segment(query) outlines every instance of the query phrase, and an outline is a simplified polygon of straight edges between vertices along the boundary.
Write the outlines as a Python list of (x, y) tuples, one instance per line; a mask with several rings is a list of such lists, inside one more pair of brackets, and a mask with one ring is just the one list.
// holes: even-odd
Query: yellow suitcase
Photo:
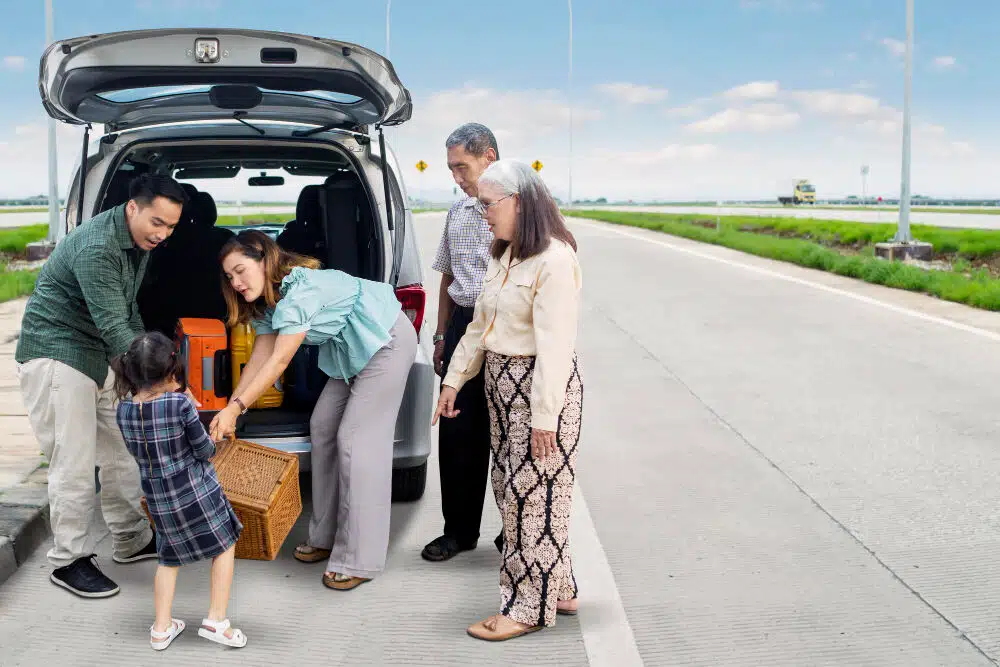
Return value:
[[(232, 365), (232, 383), (234, 388), (238, 385), (242, 371), (251, 356), (255, 338), (254, 328), (249, 323), (235, 325), (230, 331), (230, 346)], [(284, 381), (283, 374), (266, 392), (249, 407), (259, 409), (281, 407), (283, 400), (282, 384)]]

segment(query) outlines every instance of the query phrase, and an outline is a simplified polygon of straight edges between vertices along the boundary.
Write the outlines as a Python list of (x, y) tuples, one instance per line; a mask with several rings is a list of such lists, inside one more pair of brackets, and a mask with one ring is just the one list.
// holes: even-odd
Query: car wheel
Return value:
[(398, 469), (393, 469), (392, 492), (392, 502), (411, 502), (421, 498), (425, 490), (428, 466), (426, 462), (417, 467)]

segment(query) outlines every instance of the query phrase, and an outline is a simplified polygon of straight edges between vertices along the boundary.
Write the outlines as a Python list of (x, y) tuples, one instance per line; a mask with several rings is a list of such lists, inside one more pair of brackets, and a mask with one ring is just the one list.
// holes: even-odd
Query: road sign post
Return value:
[(542, 162), (538, 160), (535, 160), (531, 165), (531, 166), (536, 172), (540, 172), (542, 170), (543, 166)]
[(422, 175), (424, 171), (428, 168), (428, 164), (425, 161), (421, 160), (416, 163), (416, 168), (421, 175), (418, 178), (418, 204), (422, 199)]

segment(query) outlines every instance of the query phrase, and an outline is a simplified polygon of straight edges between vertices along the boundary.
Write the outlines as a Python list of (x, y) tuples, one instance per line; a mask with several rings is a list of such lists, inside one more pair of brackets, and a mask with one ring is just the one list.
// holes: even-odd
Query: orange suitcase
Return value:
[(201, 404), (201, 410), (216, 411), (226, 407), (230, 390), (226, 385), (228, 374), (228, 343), (226, 327), (221, 320), (194, 318), (181, 318), (178, 323), (177, 336), (190, 390), (195, 397)]

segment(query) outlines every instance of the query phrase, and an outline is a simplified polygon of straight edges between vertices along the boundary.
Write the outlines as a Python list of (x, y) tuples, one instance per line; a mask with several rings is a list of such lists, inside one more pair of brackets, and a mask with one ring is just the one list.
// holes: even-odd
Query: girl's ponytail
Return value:
[(129, 351), (110, 360), (111, 371), (115, 374), (113, 391), (119, 401), (130, 395), (134, 395), (138, 390), (137, 383), (130, 373), (129, 362)]

